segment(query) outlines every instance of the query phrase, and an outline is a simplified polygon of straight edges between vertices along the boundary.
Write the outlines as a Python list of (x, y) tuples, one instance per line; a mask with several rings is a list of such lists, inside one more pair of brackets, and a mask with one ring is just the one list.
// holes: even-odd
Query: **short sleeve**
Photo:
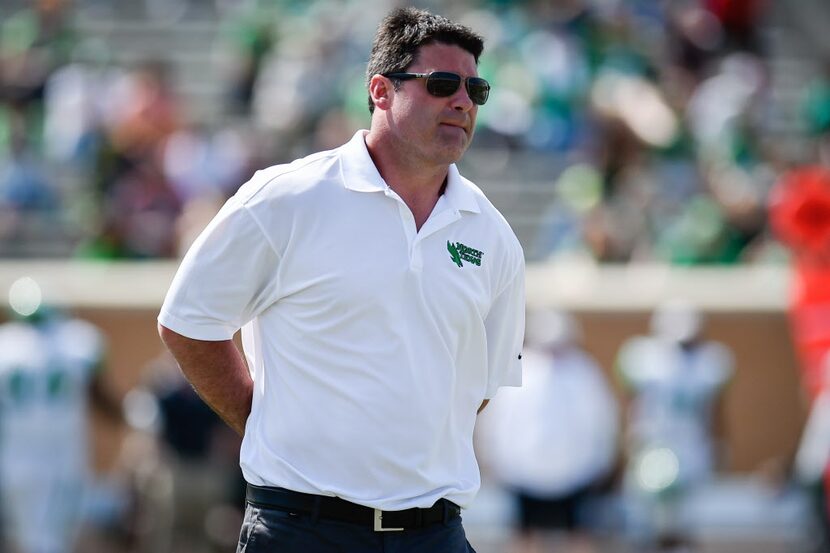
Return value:
[(484, 398), (492, 399), (500, 386), (522, 386), (521, 352), (524, 338), (525, 314), (525, 285), (524, 262), (520, 261), (518, 269), (508, 284), (495, 299), (485, 319), (485, 327), (487, 339), (488, 367), (488, 382)]
[(215, 341), (231, 339), (234, 333), (276, 300), (276, 273), (279, 257), (259, 224), (246, 207), (234, 196), (224, 206), (197, 239), (186, 254), (173, 280), (158, 317), (159, 324), (192, 339)]

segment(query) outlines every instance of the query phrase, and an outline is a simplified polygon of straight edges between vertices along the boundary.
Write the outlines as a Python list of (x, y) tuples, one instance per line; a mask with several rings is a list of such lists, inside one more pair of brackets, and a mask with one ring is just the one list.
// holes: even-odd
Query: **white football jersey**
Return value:
[(0, 466), (5, 474), (17, 466), (22, 470), (31, 469), (41, 472), (45, 470), (77, 471), (86, 468), (87, 452), (87, 392), (90, 380), (102, 360), (103, 342), (101, 334), (94, 326), (81, 320), (54, 318), (38, 324), (12, 322), (0, 325)]

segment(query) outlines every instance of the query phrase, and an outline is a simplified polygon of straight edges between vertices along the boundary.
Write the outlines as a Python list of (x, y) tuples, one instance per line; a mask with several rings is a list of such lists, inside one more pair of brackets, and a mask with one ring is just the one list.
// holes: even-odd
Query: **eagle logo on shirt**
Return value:
[(447, 248), (451, 256), (452, 261), (456, 264), (459, 268), (463, 266), (461, 258), (456, 245), (452, 244), (451, 242), (447, 241)]
[(448, 241), (447, 246), (451, 259), (459, 268), (463, 267), (462, 260), (480, 267), (483, 254), (482, 252), (458, 242), (454, 244)]

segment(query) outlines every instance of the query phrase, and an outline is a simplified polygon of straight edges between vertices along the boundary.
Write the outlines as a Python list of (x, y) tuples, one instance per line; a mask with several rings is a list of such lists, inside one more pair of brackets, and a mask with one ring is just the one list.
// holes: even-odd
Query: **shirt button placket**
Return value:
[(423, 258), (422, 253), (421, 240), (416, 238), (412, 245), (410, 252), (410, 266), (411, 270), (416, 271), (421, 271), (423, 267)]

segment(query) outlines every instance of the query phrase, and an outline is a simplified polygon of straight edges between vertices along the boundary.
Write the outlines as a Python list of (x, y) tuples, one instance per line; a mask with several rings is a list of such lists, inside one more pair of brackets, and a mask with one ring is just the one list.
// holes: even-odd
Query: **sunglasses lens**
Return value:
[[(462, 79), (459, 75), (447, 72), (433, 72), (428, 77), (426, 81), (426, 87), (428, 92), (432, 95), (438, 97), (448, 97), (456, 93), (461, 85)], [(477, 77), (471, 77), (466, 80), (466, 89), (472, 101), (478, 105), (483, 105), (487, 100), (489, 95), (490, 87), (489, 83), (484, 79)]]
[(490, 86), (488, 82), (484, 79), (475, 77), (472, 77), (467, 80), (467, 90), (471, 100), (477, 105), (481, 105), (485, 104), (489, 96)]
[(426, 85), (427, 91), (432, 95), (438, 97), (447, 97), (453, 95), (458, 89), (461, 83), (460, 76), (452, 73), (434, 72), (427, 78)]

